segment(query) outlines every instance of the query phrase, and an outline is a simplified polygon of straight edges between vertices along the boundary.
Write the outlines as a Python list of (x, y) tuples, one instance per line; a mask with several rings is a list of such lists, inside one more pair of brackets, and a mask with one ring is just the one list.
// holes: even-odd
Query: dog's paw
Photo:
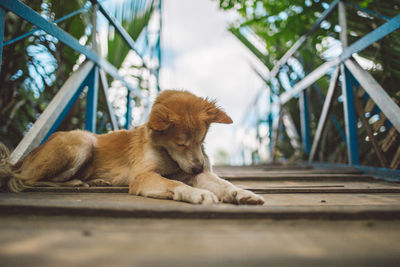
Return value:
[(86, 183), (90, 186), (110, 186), (113, 185), (109, 182), (105, 180), (101, 179), (94, 179), (89, 181)]
[(240, 190), (236, 190), (232, 191), (233, 202), (237, 204), (254, 205), (263, 205), (264, 203), (264, 198), (250, 191), (242, 189), (238, 189)]
[(183, 201), (188, 202), (194, 204), (200, 204), (209, 205), (218, 203), (218, 199), (216, 195), (213, 193), (207, 190), (200, 189), (188, 187), (189, 188), (185, 187), (186, 188), (177, 188), (174, 193), (173, 199), (179, 201)]
[(80, 187), (89, 187), (89, 184), (78, 179), (74, 179), (69, 181), (61, 183), (59, 184), (65, 186)]
[(201, 204), (207, 204), (205, 205), (215, 204), (219, 202), (217, 196), (213, 193), (207, 190), (201, 190), (199, 193), (197, 189), (196, 191), (193, 195), (192, 193), (192, 198), (193, 202), (190, 203)]

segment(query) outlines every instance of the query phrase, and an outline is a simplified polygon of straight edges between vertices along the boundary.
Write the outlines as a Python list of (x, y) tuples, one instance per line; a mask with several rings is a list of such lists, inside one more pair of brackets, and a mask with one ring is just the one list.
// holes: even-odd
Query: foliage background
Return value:
[[(234, 10), (242, 17), (230, 26), (230, 31), (236, 35), (244, 30), (252, 32), (263, 42), (267, 52), (262, 60), (268, 69), (272, 69), (274, 65), (284, 54), (313, 24), (332, 1), (304, 0), (219, 0), (220, 8), (224, 10)], [(362, 57), (371, 61), (373, 65), (369, 71), (395, 101), (400, 104), (400, 94), (398, 90), (398, 85), (400, 81), (400, 32), (397, 30), (358, 54)], [(338, 13), (336, 9), (315, 33), (314, 32), (293, 56), (302, 63), (306, 75), (321, 64), (327, 59), (328, 51), (334, 40), (339, 40)], [(375, 105), (360, 88), (357, 93), (370, 125), (374, 131), (374, 136), (382, 149), (386, 159), (393, 169), (400, 167), (400, 160), (399, 137), (398, 133), (387, 121), (383, 114), (376, 111)], [(386, 22), (384, 19), (357, 10), (350, 5), (346, 5), (346, 11), (349, 45)], [(347, 162), (346, 146), (344, 142), (329, 119), (322, 138), (317, 160), (335, 162)], [(321, 97), (315, 92), (319, 90), (326, 96), (329, 80), (325, 77), (319, 80), (308, 93), (311, 115), (311, 138), (313, 138), (322, 106)], [(349, 2), (390, 18), (399, 14), (400, 0), (381, 1), (375, 0), (354, 0)], [(367, 136), (364, 128), (358, 118), (357, 128), (361, 163), (365, 165), (381, 166)], [(290, 146), (286, 134), (281, 134), (276, 151), (278, 158), (289, 158), (293, 156), (293, 150)], [(331, 110), (344, 132), (343, 110), (340, 95), (341, 90), (337, 87), (336, 94), (336, 99)], [(298, 130), (300, 123), (297, 98), (288, 102), (286, 106), (293, 118)], [(300, 77), (290, 76), (290, 69), (288, 74), (293, 84), (298, 81)], [(283, 93), (282, 85), (276, 94)], [(260, 148), (251, 151), (256, 155)], [(266, 121), (266, 113), (261, 119)]]
[[(85, 58), (53, 37), (42, 31), (36, 31), (34, 34), (24, 39), (4, 47), (2, 58), (2, 68), (0, 74), (0, 140), (13, 150), (47, 106), (51, 100), (74, 70)], [(147, 24), (153, 11), (154, 1), (136, 0), (129, 0), (117, 3), (113, 3), (109, 11), (117, 18), (134, 40), (136, 40)], [(88, 5), (86, 0), (69, 0), (67, 5), (65, 1), (37, 0), (24, 1), (23, 2), (48, 20), (54, 20)], [(58, 26), (78, 40), (83, 45), (91, 46), (92, 34), (92, 8), (86, 13), (81, 13), (58, 24)], [(108, 51), (106, 58), (119, 69), (128, 55), (129, 48), (118, 34), (114, 34), (108, 38)], [(6, 17), (4, 41), (7, 41), (33, 29), (32, 25), (11, 12), (7, 12)], [(80, 101), (78, 100), (60, 126), (58, 130), (69, 130), (84, 127), (85, 101)], [(98, 114), (98, 125), (106, 113), (106, 104), (101, 93), (99, 93)], [(148, 90), (141, 85), (143, 79), (138, 75), (134, 79), (139, 80), (138, 85), (140, 89)], [(110, 124), (101, 130), (104, 132), (110, 130)], [(85, 92), (80, 96), (81, 100), (85, 99)], [(129, 66), (133, 68), (140, 68), (135, 66)], [(111, 76), (107, 78), (112, 82)]]

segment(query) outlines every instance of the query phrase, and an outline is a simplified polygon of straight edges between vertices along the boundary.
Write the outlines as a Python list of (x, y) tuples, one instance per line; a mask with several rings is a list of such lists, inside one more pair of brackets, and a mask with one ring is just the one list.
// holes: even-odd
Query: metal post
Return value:
[(3, 8), (0, 7), (0, 70), (1, 72), (2, 58), (3, 43), (4, 35), (5, 17), (6, 12)]
[(302, 144), (305, 151), (308, 155), (310, 152), (310, 137), (309, 116), (309, 111), (307, 93), (306, 95), (307, 90), (303, 90), (300, 94), (299, 101), (300, 116), (301, 128), (301, 134)]
[[(331, 78), (328, 91), (326, 96), (318, 123), (317, 128), (309, 157), (309, 163), (311, 163), (316, 153), (317, 148), (322, 135), (322, 132), (324, 128), (329, 111), (333, 97), (335, 92), (336, 84), (339, 73), (339, 67), (336, 67), (335, 71)], [(345, 140), (345, 137), (342, 139)]]
[(281, 108), (282, 120), (287, 136), (289, 137), (291, 146), (296, 150), (301, 150), (301, 147), (300, 138), (292, 117), (288, 111), (282, 106)]
[(358, 145), (357, 138), (356, 118), (355, 114), (354, 99), (353, 87), (351, 75), (345, 66), (341, 63), (342, 85), (342, 93), (344, 97), (344, 113), (345, 125), (349, 164), (354, 165), (358, 165), (359, 163)]
[(267, 87), (268, 94), (267, 99), (268, 103), (267, 101), (268, 108), (267, 113), (268, 133), (269, 143), (269, 147), (268, 147), (270, 155), (270, 159), (268, 160), (272, 161), (273, 157), (272, 155), (273, 151), (273, 142), (272, 138), (273, 132), (273, 123), (274, 119), (272, 111), (272, 106), (273, 100), (272, 95), (272, 91), (270, 87)]
[(158, 38), (157, 43), (156, 48), (157, 46), (157, 52), (158, 64), (156, 72), (157, 86), (157, 90), (160, 91), (159, 77), (160, 71), (162, 65), (161, 44), (161, 39), (162, 21), (162, 0), (159, 0), (158, 10), (159, 12), (159, 21)]
[(102, 85), (102, 90), (105, 101), (107, 106), (107, 110), (108, 116), (110, 119), (110, 120), (112, 127), (113, 130), (117, 130), (119, 129), (117, 121), (114, 113), (114, 109), (112, 103), (111, 103), (108, 95), (109, 91), (108, 83), (107, 82), (107, 78), (105, 72), (101, 69), (99, 69), (100, 79), (100, 81)]
[(96, 51), (98, 54), (99, 52), (97, 41), (97, 18), (98, 4), (96, 3), (94, 3), (93, 7), (92, 24), (92, 50)]
[(345, 61), (345, 65), (359, 83), (379, 108), (388, 119), (393, 126), (400, 132), (400, 108), (379, 84), (370, 73), (365, 70), (353, 59)]
[[(346, 136), (347, 147), (348, 153), (348, 158), (349, 164), (354, 165), (359, 165), (359, 158), (357, 136), (356, 119), (355, 115), (354, 98), (352, 78), (346, 67), (342, 63), (340, 67), (342, 78), (342, 93), (344, 97), (344, 113)], [(340, 1), (338, 6), (339, 16), (339, 23), (341, 27), (340, 37), (342, 45), (344, 51), (348, 45), (347, 32), (346, 9), (344, 1)]]
[(340, 39), (342, 43), (342, 46), (343, 50), (348, 47), (347, 30), (346, 9), (346, 7), (344, 1), (341, 0), (338, 5), (339, 19), (339, 23), (341, 27), (340, 35)]
[(273, 162), (274, 158), (275, 150), (278, 139), (279, 124), (280, 126), (282, 119), (282, 113), (280, 109), (279, 115), (274, 117), (273, 119), (272, 128), (271, 142), (272, 142), (271, 146), (271, 150), (272, 160)]
[[(98, 88), (99, 70), (97, 66), (94, 66), (90, 74), (89, 75), (88, 88), (86, 100), (86, 111), (85, 130), (95, 133), (96, 131), (96, 116), (97, 110), (98, 92)], [(98, 52), (97, 39), (96, 37), (97, 33), (97, 16), (98, 4), (94, 4), (93, 8), (92, 21), (92, 50)]]
[(87, 131), (94, 132), (96, 131), (96, 115), (97, 111), (98, 89), (98, 76), (99, 71), (97, 66), (94, 66), (90, 74), (89, 75), (88, 90), (86, 99), (86, 113), (85, 128)]
[(126, 108), (127, 106), (126, 117), (125, 127), (128, 131), (130, 129), (132, 118), (132, 112), (131, 99), (132, 101), (131, 94), (131, 93), (128, 89), (127, 95), (127, 99)]

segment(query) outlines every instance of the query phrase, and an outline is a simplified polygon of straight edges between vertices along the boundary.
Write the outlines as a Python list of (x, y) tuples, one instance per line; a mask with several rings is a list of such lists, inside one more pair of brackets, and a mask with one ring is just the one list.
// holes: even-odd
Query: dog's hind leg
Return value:
[(31, 186), (38, 187), (79, 187), (89, 187), (90, 185), (90, 184), (78, 179), (74, 179), (64, 182), (52, 182), (46, 181), (40, 182), (36, 182)]
[(46, 181), (58, 183), (63, 183), (71, 179), (82, 167), (86, 163), (91, 160), (96, 140), (95, 135), (84, 131), (77, 130), (69, 132), (60, 132), (51, 136), (50, 139), (41, 146), (32, 151), (22, 162), (16, 164), (13, 177), (9, 182), (9, 188), (13, 191), (20, 191), (17, 185), (22, 183), (29, 186), (34, 185), (39, 182)]

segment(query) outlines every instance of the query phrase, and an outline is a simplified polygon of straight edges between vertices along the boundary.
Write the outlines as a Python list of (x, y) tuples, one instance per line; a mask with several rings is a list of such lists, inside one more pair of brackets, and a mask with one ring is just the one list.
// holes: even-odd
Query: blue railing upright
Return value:
[[(342, 90), (345, 133), (345, 142), (347, 147), (348, 163), (354, 166), (360, 166), (359, 149), (358, 145), (356, 112), (354, 92), (353, 88), (362, 87), (379, 109), (386, 117), (390, 125), (400, 132), (400, 108), (374, 78), (371, 74), (362, 68), (352, 56), (400, 28), (400, 14), (392, 18), (381, 15), (343, 0), (335, 0), (325, 10), (309, 30), (297, 40), (294, 44), (273, 67), (268, 77), (259, 74), (265, 82), (265, 88), (268, 92), (267, 104), (274, 107), (269, 109), (266, 115), (269, 131), (269, 160), (274, 160), (278, 133), (281, 124), (286, 128), (297, 129), (293, 124), (289, 113), (285, 111), (285, 104), (296, 97), (299, 102), (300, 129), (299, 134), (286, 134), (295, 142), (301, 142), (301, 151), (307, 155), (310, 165), (314, 162), (317, 149), (320, 143), (322, 133), (329, 114), (332, 120), (336, 120), (329, 111), (332, 105), (336, 84), (340, 76)], [(278, 76), (283, 67), (290, 67), (287, 63), (290, 58), (295, 57), (295, 54), (302, 45), (336, 9), (338, 10), (340, 30), (340, 40), (342, 47), (342, 53), (337, 57), (325, 62), (293, 85), (291, 89), (280, 94), (275, 87), (283, 86)], [(346, 5), (378, 17), (386, 21), (386, 22), (348, 46), (347, 35)], [(313, 87), (318, 80), (327, 74), (331, 77), (328, 91), (324, 101), (320, 117), (318, 121), (313, 141), (311, 140), (310, 127), (310, 113), (307, 100), (306, 91)], [(238, 31), (232, 31), (261, 61), (265, 61), (264, 54), (248, 41), (245, 36)], [(280, 110), (279, 114), (274, 116), (273, 110)], [(341, 131), (340, 127), (336, 122), (335, 126)], [(375, 146), (376, 153), (381, 154)], [(390, 166), (381, 166), (387, 168)], [(239, 154), (243, 155), (243, 151)]]
[[(125, 128), (130, 128), (132, 117), (132, 96), (149, 102), (140, 89), (132, 85), (120, 74), (115, 66), (99, 55), (93, 42), (91, 48), (80, 44), (79, 41), (57, 26), (58, 23), (82, 13), (86, 13), (92, 8), (94, 16), (94, 31), (96, 32), (96, 22), (97, 13), (101, 13), (115, 29), (129, 47), (133, 51), (141, 58), (142, 67), (147, 69), (156, 77), (158, 89), (158, 77), (161, 64), (160, 39), (160, 29), (158, 33), (158, 39), (154, 49), (158, 51), (152, 54), (157, 57), (158, 65), (150, 68), (145, 61), (133, 39), (121, 25), (117, 19), (107, 11), (103, 4), (96, 0), (87, 1), (84, 7), (53, 21), (49, 21), (36, 12), (27, 5), (18, 0), (0, 0), (0, 67), (3, 47), (23, 39), (33, 34), (38, 30), (42, 30), (58, 39), (58, 40), (86, 57), (87, 61), (80, 66), (65, 83), (54, 97), (47, 107), (27, 133), (11, 155), (11, 162), (15, 163), (35, 147), (42, 143), (56, 130), (86, 87), (88, 88), (86, 99), (85, 130), (96, 132), (96, 119), (99, 83), (101, 83), (106, 102), (108, 115), (113, 129), (117, 129), (118, 125), (114, 114), (113, 107), (109, 100), (106, 73), (123, 84), (128, 89), (127, 98), (127, 107)], [(7, 12), (11, 12), (35, 26), (36, 28), (11, 40), (4, 41), (4, 31)], [(151, 2), (160, 13), (161, 0)]]

